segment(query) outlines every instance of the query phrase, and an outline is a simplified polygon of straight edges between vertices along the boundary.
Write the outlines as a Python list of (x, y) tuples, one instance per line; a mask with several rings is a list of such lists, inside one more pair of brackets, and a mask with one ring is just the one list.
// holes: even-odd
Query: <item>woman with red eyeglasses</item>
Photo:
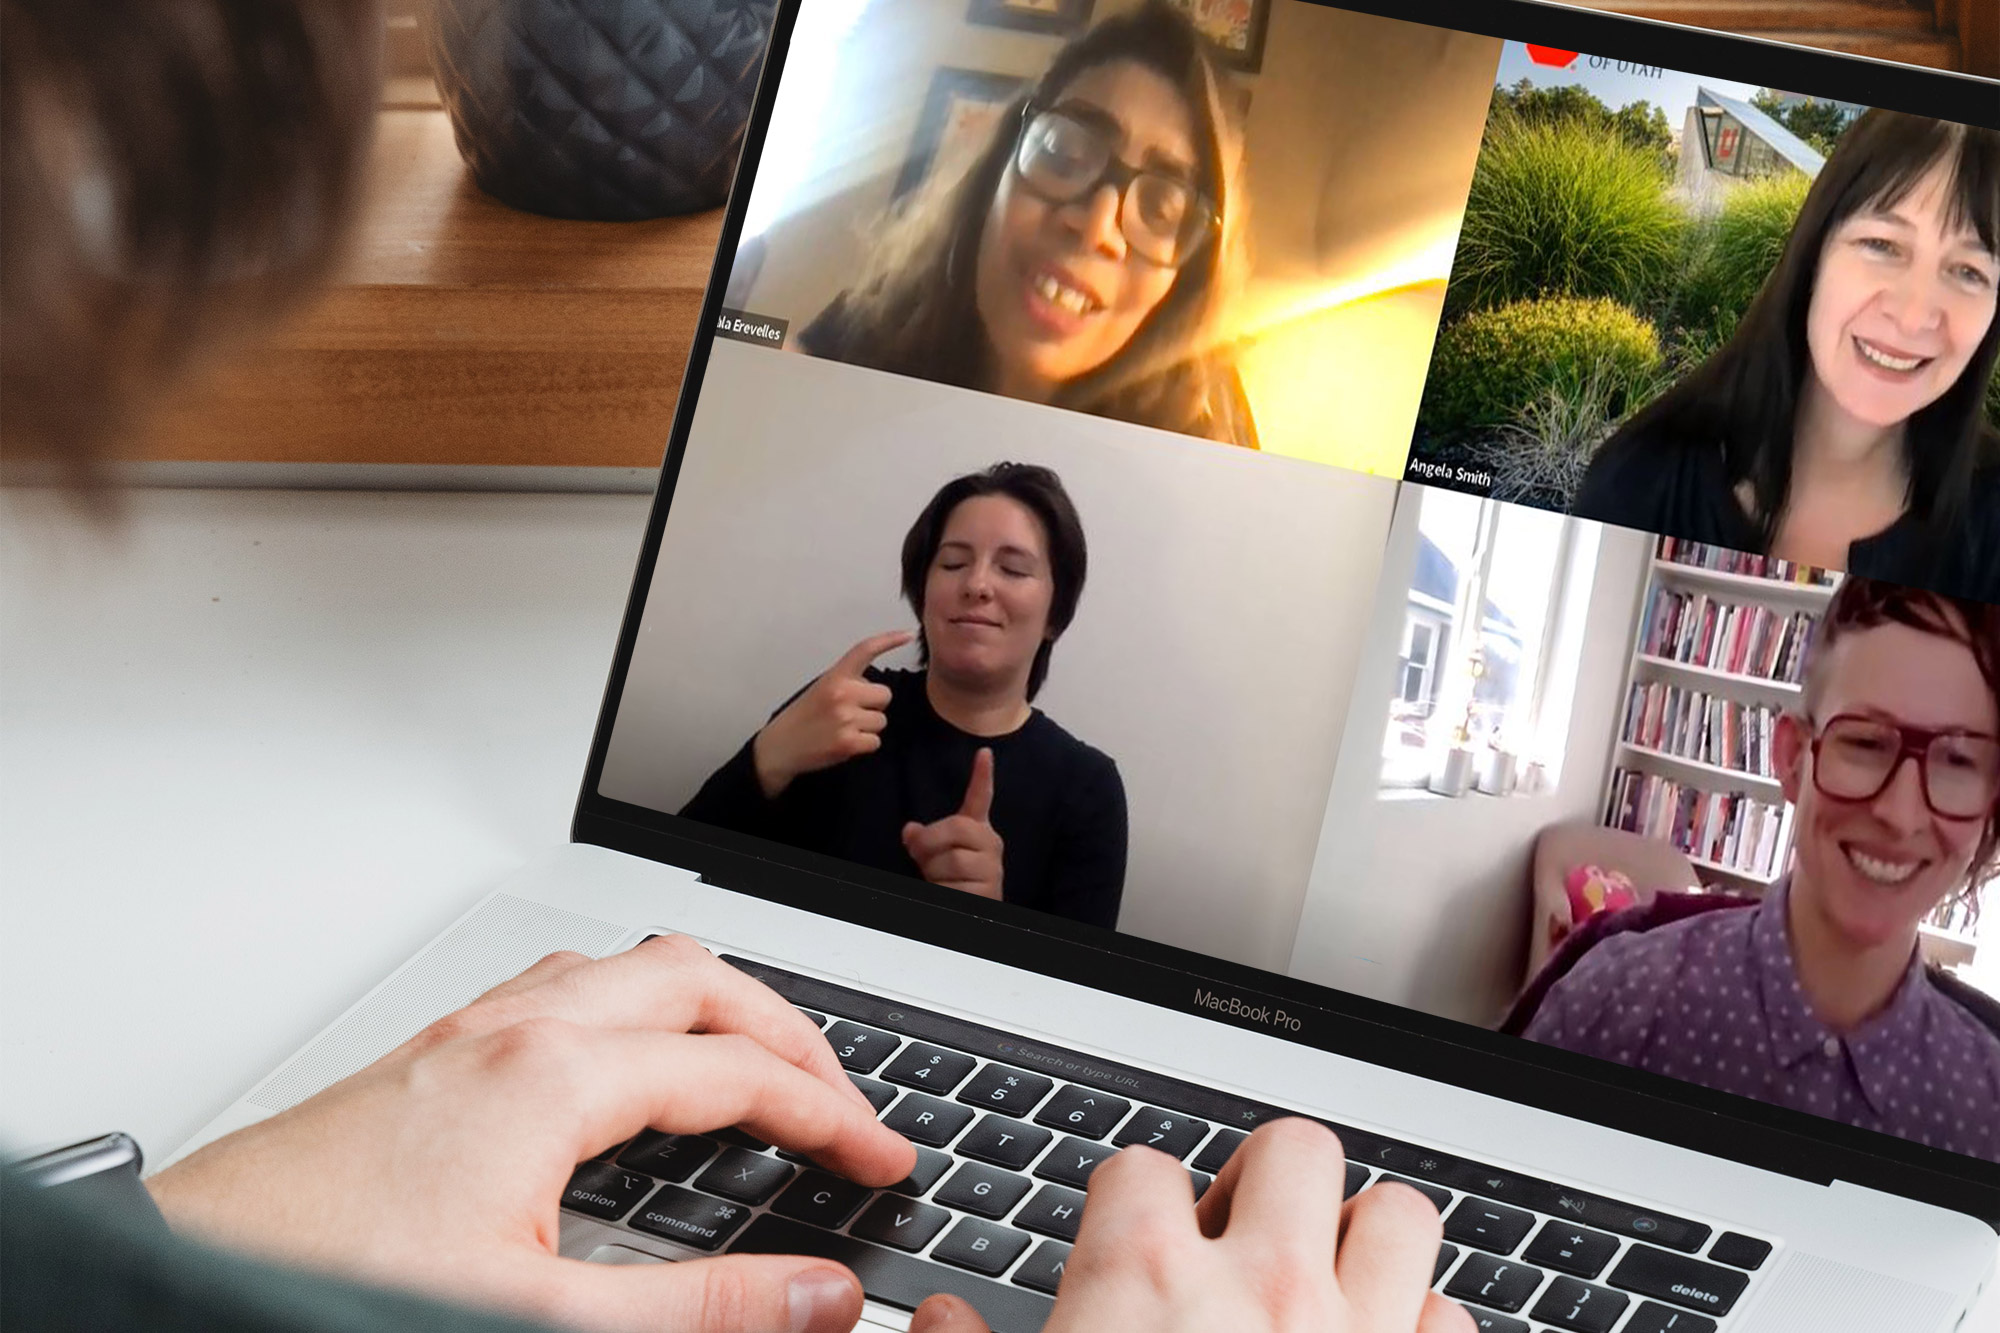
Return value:
[(1254, 429), (1220, 339), (1221, 312), (1242, 281), (1245, 202), (1238, 176), (1240, 147), (1219, 80), (1189, 19), (1165, 0), (1151, 0), (1138, 9), (1109, 18), (1061, 49), (1040, 79), (997, 120), (992, 136), (961, 175), (933, 179), (890, 219), (857, 280), (799, 332), (796, 345), (816, 355), (1232, 443), (1254, 445)]
[(1796, 857), (1792, 873), (1754, 908), (1711, 912), (1642, 933), (1613, 935), (1591, 949), (1549, 993), (1526, 1030), (1531, 1038), (1958, 1152), (2000, 1161), (2000, 1036), (1933, 983), (1917, 952), (1919, 924), (1944, 900), (1978, 898), (2000, 848), (2000, 607), (1856, 578), (1849, 578), (1830, 604), (1808, 661), (1801, 707), (1781, 719), (1773, 741), (1779, 778), (1792, 810)]

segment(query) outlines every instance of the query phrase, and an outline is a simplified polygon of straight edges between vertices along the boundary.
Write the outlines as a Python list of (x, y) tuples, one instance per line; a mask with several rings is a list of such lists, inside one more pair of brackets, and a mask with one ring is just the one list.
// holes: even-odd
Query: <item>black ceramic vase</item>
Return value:
[(710, 209), (725, 200), (761, 65), (776, 0), (434, 0), (429, 39), (433, 68), (462, 154), (483, 191), (516, 208), (556, 217), (631, 220)]

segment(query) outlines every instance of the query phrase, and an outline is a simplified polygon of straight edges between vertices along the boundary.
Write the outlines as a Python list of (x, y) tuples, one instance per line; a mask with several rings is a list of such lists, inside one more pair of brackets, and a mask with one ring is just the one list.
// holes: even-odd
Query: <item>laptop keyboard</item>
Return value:
[[(808, 1254), (853, 1268), (870, 1298), (908, 1310), (939, 1290), (967, 1298), (997, 1333), (1034, 1333), (1047, 1317), (1081, 1219), (1089, 1173), (1121, 1147), (1142, 1143), (1183, 1160), (1198, 1196), (1252, 1128), (1292, 1111), (1041, 1043), (738, 958), (728, 962), (770, 985), (820, 1026), (844, 1068), (887, 1124), (918, 1144), (918, 1164), (907, 1179), (880, 1191), (854, 1184), (734, 1129), (706, 1136), (645, 1133), (577, 1168), (563, 1198), (567, 1210), (706, 1252)], [(1430, 1198), (1445, 1220), (1433, 1285), (1468, 1308), (1482, 1333), (1712, 1333), (1739, 1304), (1772, 1250), (1771, 1242), (1488, 1165), (1330, 1121), (1348, 1151), (1347, 1196), (1382, 1180), (1402, 1181)]]

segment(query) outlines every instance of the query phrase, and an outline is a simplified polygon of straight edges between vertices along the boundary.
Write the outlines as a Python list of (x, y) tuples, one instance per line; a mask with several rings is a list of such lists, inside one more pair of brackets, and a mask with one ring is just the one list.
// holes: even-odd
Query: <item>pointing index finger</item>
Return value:
[(849, 649), (830, 669), (828, 674), (859, 677), (867, 666), (883, 654), (904, 646), (914, 640), (912, 632), (899, 630), (881, 633), (862, 640)]
[(982, 822), (989, 820), (995, 786), (993, 753), (990, 747), (982, 747), (975, 755), (971, 776), (960, 812), (963, 816)]

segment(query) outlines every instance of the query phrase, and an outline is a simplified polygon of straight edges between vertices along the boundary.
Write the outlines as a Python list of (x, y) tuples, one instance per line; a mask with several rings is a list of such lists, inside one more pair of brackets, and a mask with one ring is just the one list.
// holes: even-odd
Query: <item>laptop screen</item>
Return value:
[[(1718, 72), (1643, 63), (1644, 29), (1616, 29), (1622, 55), (1553, 48), (1293, 0), (803, 0), (760, 140), (710, 344), (691, 367), (685, 431), (596, 792), (768, 855), (1098, 927), (1974, 1157), (2000, 1161), (2000, 929), (1993, 874), (2000, 771), (2000, 401), (2000, 131), (1755, 82), (1757, 47), (1725, 44)], [(1977, 106), (1979, 88), (1924, 85)]]

